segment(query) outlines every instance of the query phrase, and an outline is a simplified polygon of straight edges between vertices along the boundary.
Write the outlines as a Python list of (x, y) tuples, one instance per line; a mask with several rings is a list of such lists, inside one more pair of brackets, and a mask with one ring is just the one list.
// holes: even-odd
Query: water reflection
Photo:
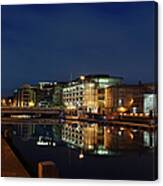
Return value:
[(55, 163), (59, 172), (60, 177), (65, 178), (78, 178), (111, 179), (143, 179), (151, 180), (155, 166), (154, 162), (156, 157), (157, 149), (156, 147), (157, 143), (157, 129), (151, 128), (128, 127), (112, 125), (105, 125), (94, 123), (91, 124), (86, 122), (70, 122), (49, 125), (44, 125), (28, 124), (2, 125), (2, 135), (11, 146), (16, 154), (21, 160), (30, 173), (32, 177), (38, 177), (38, 165), (40, 162), (51, 161)]
[(79, 122), (71, 123), (73, 122), (67, 122), (65, 123), (60, 123), (53, 125), (40, 125), (24, 124), (20, 124), (11, 126), (7, 126), (2, 127), (2, 132), (6, 134), (7, 130), (10, 134), (10, 138), (15, 136), (19, 136), (23, 141), (33, 140), (36, 146), (50, 146), (55, 147), (60, 145), (64, 145), (65, 147), (79, 150), (80, 152), (79, 158), (81, 159), (84, 157), (84, 153), (87, 153), (101, 155), (107, 155), (111, 152), (115, 151), (130, 150), (137, 150), (156, 147), (157, 141), (157, 134), (155, 130), (150, 129), (146, 129), (128, 127), (104, 125), (95, 123)]

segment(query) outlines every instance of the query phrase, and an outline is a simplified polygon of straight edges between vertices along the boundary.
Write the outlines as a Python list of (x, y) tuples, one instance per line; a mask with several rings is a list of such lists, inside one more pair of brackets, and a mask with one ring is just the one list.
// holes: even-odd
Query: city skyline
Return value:
[(124, 81), (128, 83), (136, 83), (140, 80), (143, 82), (153, 82), (154, 80), (154, 30), (154, 22), (152, 18), (154, 15), (154, 9), (153, 2), (129, 3), (124, 3), (77, 4), (51, 5), (25, 5), (3, 6), (2, 9), (2, 95), (11, 95), (14, 88), (18, 87), (25, 83), (34, 84), (39, 81), (69, 81), (72, 73), (73, 78), (83, 74), (108, 74), (112, 76), (119, 76), (124, 77)]
[(158, 85), (157, 77), (158, 67), (158, 56), (157, 52), (158, 46), (158, 21), (158, 4), (153, 1), (143, 2), (131, 2), (55, 4), (2, 5), (2, 83), (1, 90), (2, 94), (1, 101), (1, 144), (2, 164), (1, 169), (2, 177), (16, 177), (78, 179), (131, 180), (153, 181), (158, 179)]

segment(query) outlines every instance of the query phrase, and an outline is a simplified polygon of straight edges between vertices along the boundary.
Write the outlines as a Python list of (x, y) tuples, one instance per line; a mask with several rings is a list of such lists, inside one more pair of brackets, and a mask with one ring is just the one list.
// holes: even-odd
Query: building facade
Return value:
[[(63, 97), (62, 99), (63, 93), (63, 87), (64, 87), (66, 83), (62, 82), (39, 82), (39, 83), (33, 86), (26, 84), (24, 85), (20, 88), (15, 90), (14, 93), (14, 106), (21, 107), (42, 107), (46, 108), (53, 107), (59, 107), (63, 106)], [(3, 100), (3, 105), (5, 105), (5, 103)]]
[(100, 113), (104, 112), (105, 102), (105, 90), (106, 88), (114, 85), (118, 85), (122, 84), (122, 78), (118, 77), (113, 77), (106, 75), (90, 75), (86, 76), (81, 76), (77, 79), (71, 82), (64, 88), (63, 89), (63, 98), (64, 104), (67, 109), (73, 110), (81, 110), (84, 112)]
[(66, 83), (62, 82), (39, 82), (37, 86), (36, 93), (36, 105), (39, 107), (59, 107), (63, 106), (63, 102), (62, 95), (63, 87), (64, 87)]
[(109, 87), (106, 89), (106, 97), (105, 95), (106, 101), (106, 109), (109, 113), (116, 112), (121, 112), (140, 113), (144, 113), (144, 95), (148, 94), (152, 94), (156, 95), (156, 89), (154, 84), (143, 84), (139, 83), (139, 84), (132, 85), (128, 85), (124, 84), (119, 86), (115, 86)]
[(158, 115), (158, 111), (157, 104), (158, 106), (157, 101), (157, 94), (151, 93), (148, 93), (144, 94), (144, 113), (147, 114), (151, 115), (152, 116), (156, 116)]
[(36, 105), (36, 93), (34, 87), (30, 86), (32, 85), (26, 84), (24, 85), (20, 88), (15, 90), (14, 93), (14, 99), (16, 103), (16, 106), (19, 107), (35, 107)]

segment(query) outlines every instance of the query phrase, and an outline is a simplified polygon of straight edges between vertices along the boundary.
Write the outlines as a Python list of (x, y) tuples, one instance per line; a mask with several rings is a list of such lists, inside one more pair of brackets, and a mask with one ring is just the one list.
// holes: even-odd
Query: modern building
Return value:
[(157, 94), (151, 93), (145, 93), (144, 96), (144, 106), (143, 104), (144, 108), (144, 112), (145, 114), (149, 114), (151, 116), (157, 116), (158, 112), (157, 103)]
[[(53, 107), (62, 107), (64, 106), (63, 101), (63, 97), (62, 99), (63, 93), (63, 87), (64, 87), (66, 83), (64, 82), (40, 82), (37, 84), (32, 86), (28, 84), (26, 84), (19, 88), (15, 90), (14, 89), (13, 98), (14, 96), (12, 105), (19, 107), (42, 107), (46, 108)], [(5, 99), (3, 99), (2, 104), (4, 107), (7, 103), (8, 104)]]
[(82, 110), (83, 112), (102, 113), (106, 110), (104, 110), (105, 104), (105, 90), (106, 88), (114, 85), (118, 85), (122, 84), (122, 78), (118, 77), (114, 77), (107, 75), (88, 75), (86, 76), (81, 76), (73, 81), (70, 82), (67, 86), (63, 88), (63, 97), (64, 105), (66, 106), (67, 110), (75, 110), (77, 111)]
[(36, 90), (36, 106), (39, 107), (50, 107), (52, 102), (52, 97), (53, 87), (54, 87), (52, 82), (40, 82), (35, 86), (37, 87)]
[(16, 103), (16, 106), (19, 107), (35, 107), (36, 103), (36, 95), (35, 88), (28, 84), (23, 85), (21, 88), (15, 90), (14, 93), (14, 99)]
[[(106, 101), (105, 99), (106, 105), (106, 109), (108, 112), (109, 113), (113, 112), (117, 112), (124, 113), (122, 112), (137, 113), (143, 113), (144, 111), (144, 105), (147, 105), (147, 100), (146, 96), (145, 95), (153, 94), (156, 95), (156, 88), (154, 84), (146, 84), (138, 83), (140, 84), (130, 85), (123, 84), (121, 85), (108, 87), (106, 90), (106, 97), (105, 95)], [(147, 107), (146, 110), (145, 112), (147, 112)], [(144, 99), (146, 98), (146, 102)]]
[(64, 87), (66, 83), (64, 82), (39, 82), (37, 86), (36, 93), (36, 105), (39, 107), (61, 107), (63, 106), (63, 102), (62, 95), (63, 87)]
[(143, 113), (153, 115), (157, 115), (157, 89), (155, 84), (144, 84), (140, 83), (131, 85), (127, 84), (123, 84), (123, 78), (106, 75), (89, 75), (83, 76), (83, 75), (78, 78), (68, 83), (66, 82), (39, 82), (37, 85), (33, 86), (26, 84), (20, 88), (14, 91), (14, 95), (12, 99), (1, 99), (1, 105), (4, 106), (31, 107), (45, 107), (47, 108), (52, 107), (64, 109), (67, 112), (78, 114), (92, 113), (103, 114), (107, 114), (115, 112), (118, 113), (128, 112), (129, 113)]

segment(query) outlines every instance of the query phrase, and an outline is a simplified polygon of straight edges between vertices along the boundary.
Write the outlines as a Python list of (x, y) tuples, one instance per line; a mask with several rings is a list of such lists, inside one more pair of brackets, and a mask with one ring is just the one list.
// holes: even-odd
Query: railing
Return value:
[(29, 125), (32, 124), (37, 124), (42, 125), (40, 124), (44, 125), (57, 124), (59, 123), (59, 119), (47, 119), (43, 118), (35, 119), (19, 119), (13, 118), (15, 119), (11, 118), (5, 118), (7, 117), (1, 119), (1, 124), (4, 125), (10, 125), (29, 124)]
[(52, 108), (41, 108), (37, 107), (39, 108), (36, 107), (28, 108), (12, 107), (2, 107), (1, 110), (2, 114), (5, 113), (12, 113), (10, 114), (15, 113), (41, 113), (46, 114), (50, 113), (48, 114), (52, 113), (50, 114), (56, 113), (54, 114), (58, 114), (62, 111), (60, 109)]

